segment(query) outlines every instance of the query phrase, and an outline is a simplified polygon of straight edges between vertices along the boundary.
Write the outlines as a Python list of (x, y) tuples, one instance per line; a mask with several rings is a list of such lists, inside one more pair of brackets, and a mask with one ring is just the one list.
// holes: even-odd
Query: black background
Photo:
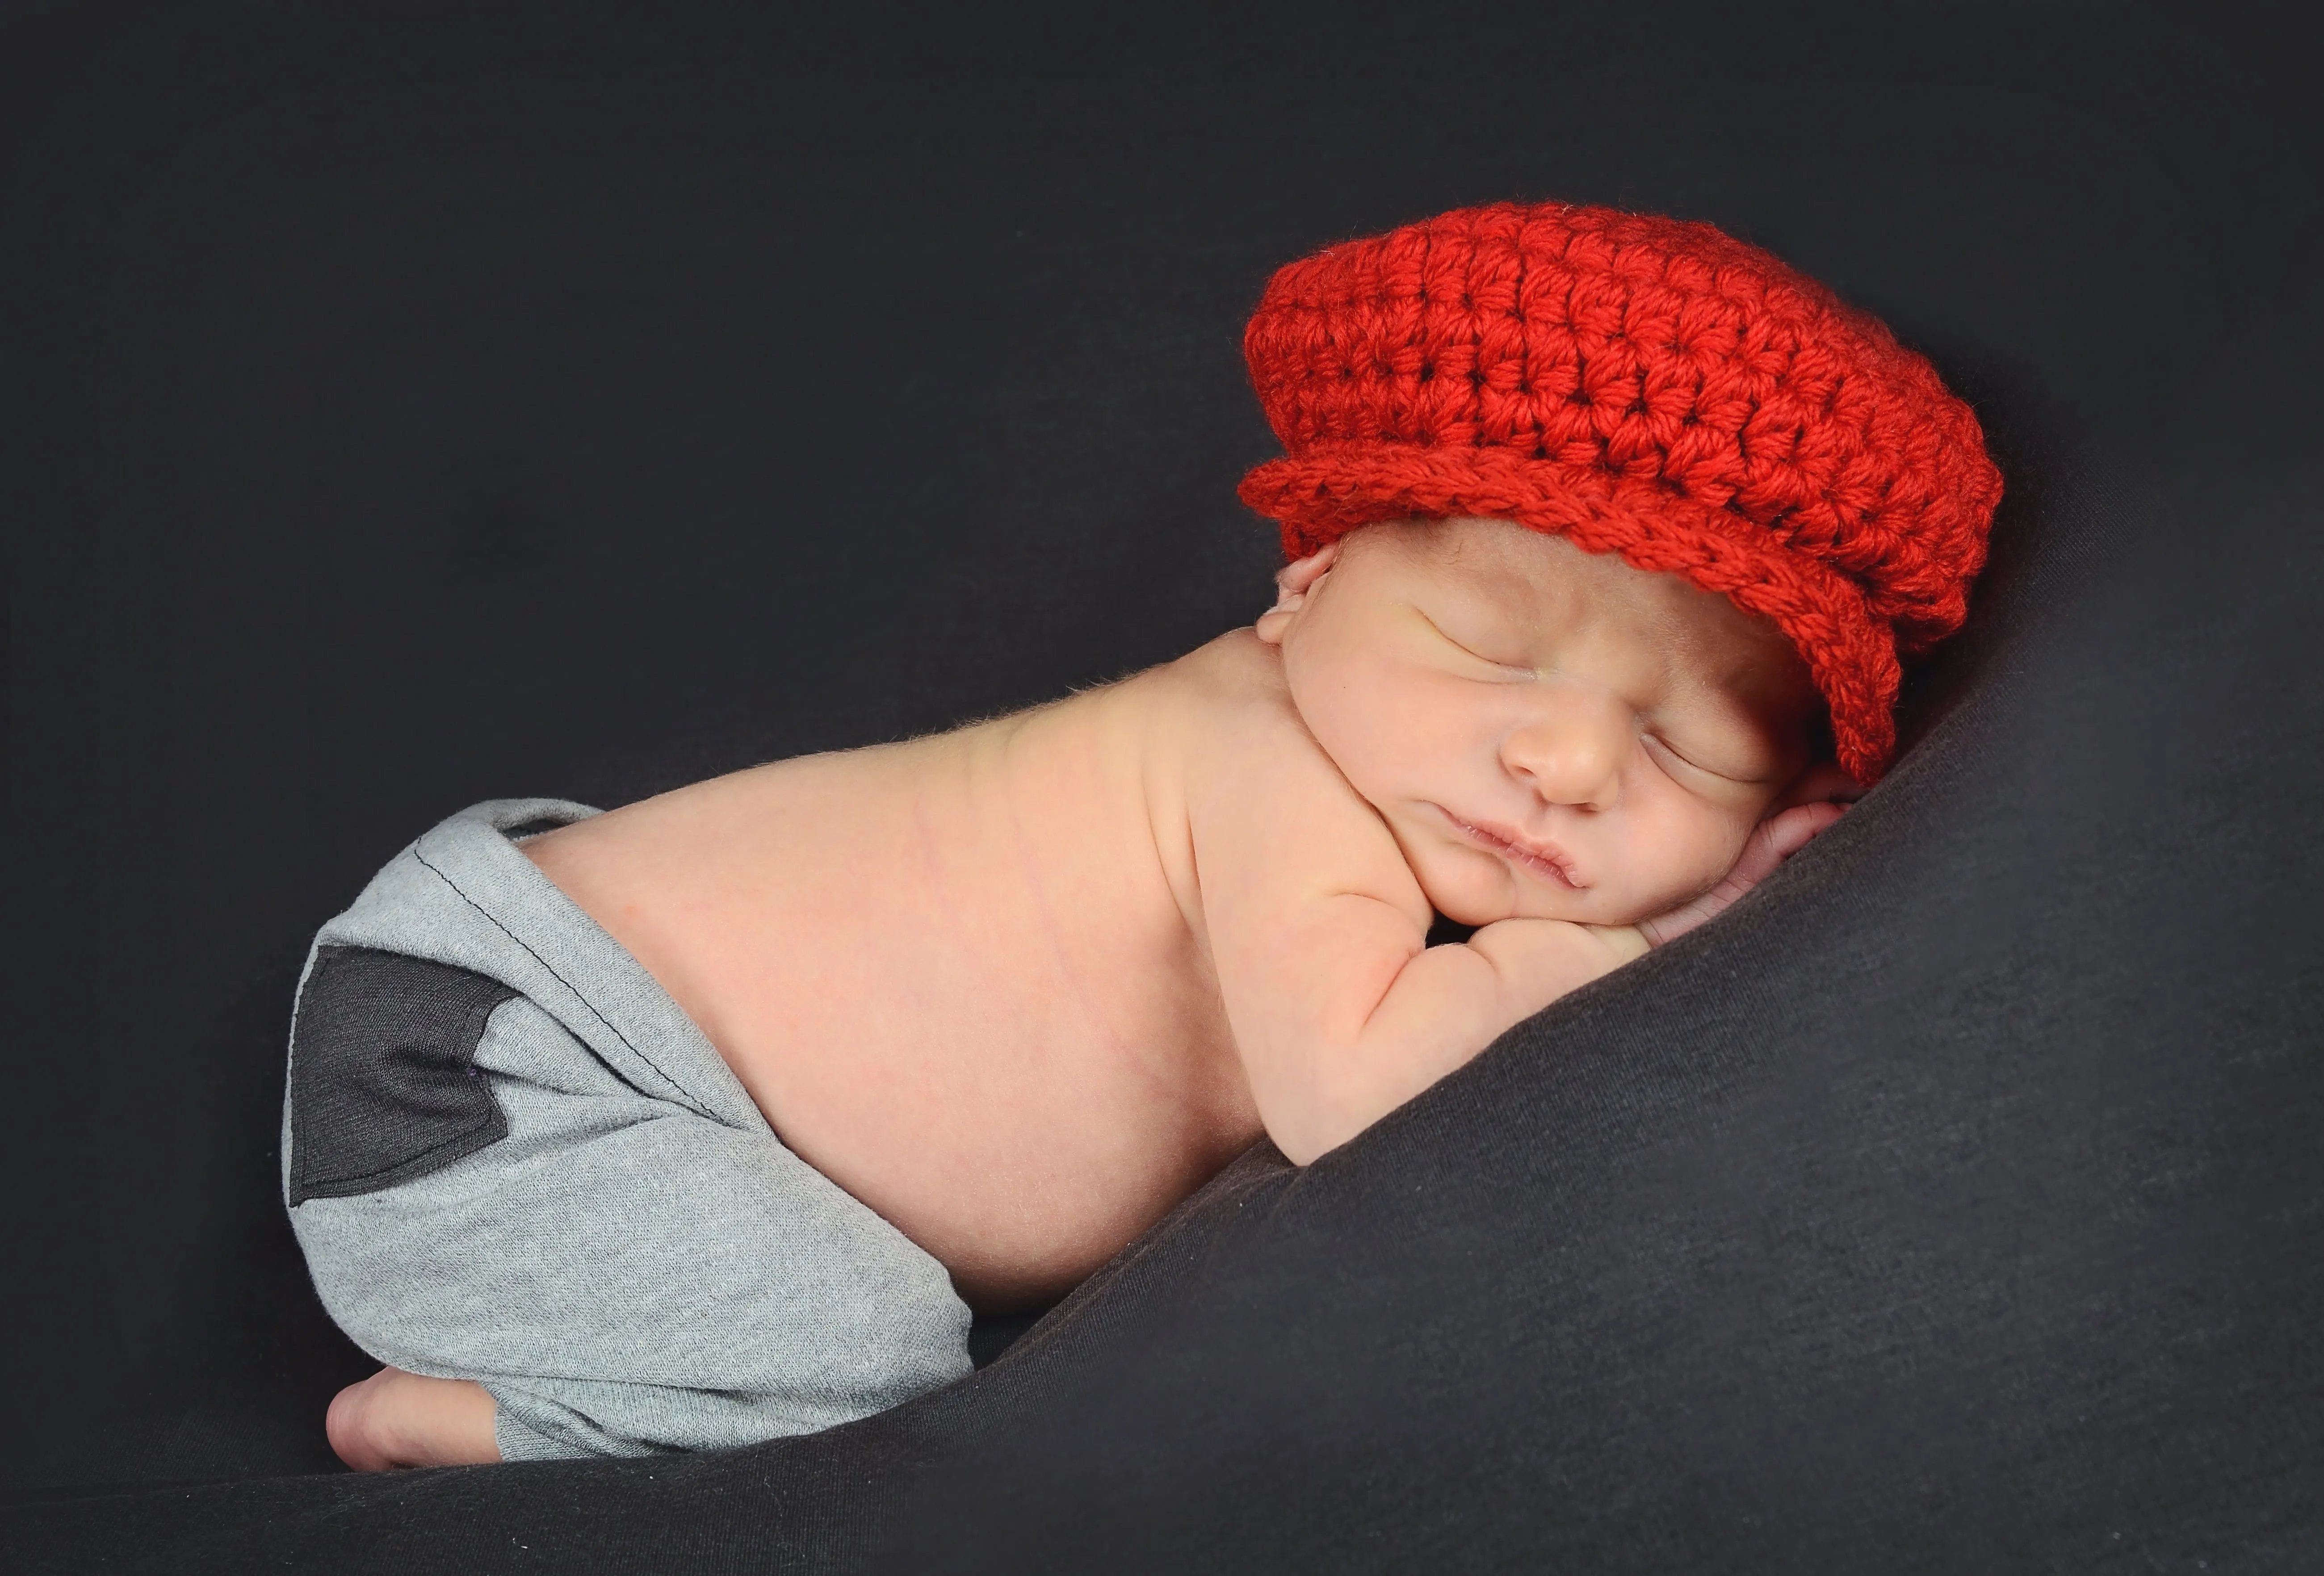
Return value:
[[(897, 737), (1037, 700), (1174, 655), (1263, 606), (1276, 549), (1231, 490), (1273, 448), (1241, 377), (1239, 330), (1270, 269), (1320, 244), (1466, 202), (1555, 196), (1705, 217), (1763, 244), (1886, 318), (1979, 405), (2013, 487), (1997, 533), (1996, 598), (1912, 714), (1925, 733), (2025, 659), (2009, 631), (2038, 629), (2159, 504), (2191, 544), (2139, 562), (2210, 565), (2239, 538), (2172, 475), (2290, 474), (2315, 453), (2298, 337), (2319, 267), (2317, 28), (2261, 8), (1530, 9), (1526, 15), (1404, 14), (1379, 25), (1088, 18), (1087, 32), (862, 10), (841, 23), (696, 7), (217, 5), (35, 7), (1, 32), (11, 538), (11, 832), (18, 931), (6, 1050), (12, 1125), (7, 1474), (15, 1493), (332, 1470), (318, 1423), (330, 1392), (368, 1369), (316, 1308), (275, 1194), (281, 1068), (291, 986), (310, 933), (417, 831), (475, 798), (549, 793), (609, 806), (755, 760)], [(2313, 561), (2260, 558), (2209, 602), (2162, 574), (2081, 613), (2082, 659), (2053, 658), (2087, 714), (2131, 716), (2089, 652), (2126, 662), (2138, 609), (2209, 610), (2173, 636), (2206, 651)], [(1974, 775), (1998, 745), (1946, 758), (1983, 788), (1931, 801), (1971, 850), (1977, 821), (2110, 777)], [(2042, 902), (1954, 860), (1927, 901)], [(2313, 686), (2269, 740), (2276, 764), (2312, 770)], [(2002, 970), (1950, 1006), (1987, 1026), (2029, 1010)], [(2312, 1024), (2315, 972), (2292, 959), (2282, 1010)], [(2314, 1363), (2272, 1349), (2249, 1372), (2313, 1387)], [(1826, 1016), (1879, 1006), (1840, 978)], [(2313, 1202), (2246, 1194), (2242, 1216)], [(2190, 683), (2172, 717), (2220, 704)]]

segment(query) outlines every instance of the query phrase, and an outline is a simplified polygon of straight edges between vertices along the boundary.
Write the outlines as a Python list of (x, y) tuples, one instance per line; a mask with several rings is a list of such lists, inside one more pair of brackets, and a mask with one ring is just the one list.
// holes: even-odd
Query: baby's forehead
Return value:
[(1754, 622), (1725, 598), (1702, 590), (1677, 575), (1637, 569), (1618, 555), (1588, 552), (1563, 537), (1499, 521), (1456, 519), (1367, 528), (1356, 536), (1359, 551), (1388, 548), (1381, 567), (1387, 575), (1462, 591), (1513, 613), (1554, 617), (1635, 612), (1709, 632), (1741, 632)]
[(1391, 581), (1454, 597), (1513, 634), (1546, 636), (1577, 631), (1650, 649), (1713, 684), (1751, 683), (1771, 674), (1805, 678), (1792, 642), (1770, 622), (1674, 574), (1639, 569), (1617, 555), (1587, 552), (1563, 537), (1496, 520), (1457, 519), (1368, 528), (1356, 535), (1373, 539), (1355, 544)]

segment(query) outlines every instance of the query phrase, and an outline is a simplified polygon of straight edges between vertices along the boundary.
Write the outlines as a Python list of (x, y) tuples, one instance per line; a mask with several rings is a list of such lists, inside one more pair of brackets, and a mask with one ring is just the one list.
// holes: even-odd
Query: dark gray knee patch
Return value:
[(498, 1140), (508, 1133), (507, 1119), (473, 1058), (493, 1010), (520, 992), (494, 979), (454, 966), (364, 946), (320, 946), (295, 1012), (290, 1082), (292, 1158), (287, 1202), (366, 1194), (423, 1177)]

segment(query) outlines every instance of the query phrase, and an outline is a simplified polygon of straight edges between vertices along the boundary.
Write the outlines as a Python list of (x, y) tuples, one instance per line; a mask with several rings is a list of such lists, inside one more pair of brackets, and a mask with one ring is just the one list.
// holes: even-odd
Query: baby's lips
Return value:
[(1468, 822), (1458, 816), (1451, 816), (1454, 823), (1469, 838), (1489, 848), (1498, 851), (1536, 875), (1551, 879), (1568, 889), (1579, 891), (1590, 884), (1581, 880), (1572, 857), (1555, 846), (1536, 846), (1493, 828)]

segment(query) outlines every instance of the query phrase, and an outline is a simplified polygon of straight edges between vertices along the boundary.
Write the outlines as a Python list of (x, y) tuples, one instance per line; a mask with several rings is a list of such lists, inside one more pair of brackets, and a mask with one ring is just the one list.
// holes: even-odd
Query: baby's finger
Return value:
[(1787, 852), (1780, 841), (1775, 822), (1761, 823), (1754, 831), (1714, 895), (1723, 895), (1729, 902), (1774, 871), (1783, 862)]
[(1821, 802), (1793, 807), (1762, 824), (1760, 832), (1779, 861), (1789, 857), (1843, 816), (1848, 806), (1830, 802)]

